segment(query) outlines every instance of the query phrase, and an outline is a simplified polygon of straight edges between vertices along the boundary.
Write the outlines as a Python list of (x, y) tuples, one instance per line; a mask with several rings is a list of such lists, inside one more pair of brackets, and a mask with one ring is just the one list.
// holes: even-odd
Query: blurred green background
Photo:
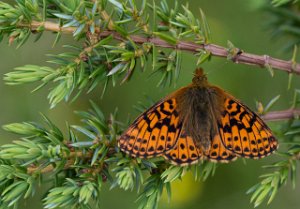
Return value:
[[(123, 121), (130, 115), (132, 120), (138, 113), (131, 107), (139, 101), (145, 101), (145, 94), (156, 100), (180, 87), (190, 83), (195, 65), (195, 58), (189, 53), (184, 55), (180, 78), (176, 87), (160, 89), (155, 86), (158, 81), (159, 76), (148, 77), (150, 73), (150, 63), (147, 72), (142, 73), (137, 69), (131, 81), (123, 85), (109, 88), (103, 99), (100, 99), (101, 92), (100, 88), (88, 95), (83, 95), (72, 104), (62, 103), (50, 110), (46, 96), (50, 85), (35, 93), (31, 93), (35, 86), (31, 85), (23, 86), (8, 86), (0, 81), (0, 105), (2, 109), (0, 120), (0, 125), (14, 122), (29, 121), (36, 121), (41, 122), (40, 112), (45, 114), (62, 129), (66, 131), (66, 122), (73, 124), (79, 124), (79, 119), (72, 111), (77, 110), (86, 110), (89, 106), (89, 99), (95, 100), (107, 115), (117, 107), (119, 108), (119, 119)], [(211, 177), (205, 182), (195, 182), (192, 174), (187, 174), (181, 182), (175, 182), (172, 186), (172, 198), (169, 204), (165, 195), (160, 202), (160, 208), (170, 208), (179, 209), (183, 208), (214, 209), (225, 208), (238, 209), (254, 208), (249, 204), (250, 196), (245, 194), (247, 189), (258, 182), (258, 176), (266, 172), (261, 166), (277, 159), (274, 155), (264, 159), (256, 161), (252, 160), (241, 160), (228, 164), (219, 164), (215, 176)], [(189, 0), (190, 9), (196, 14), (199, 14), (199, 7), (205, 12), (212, 31), (213, 43), (226, 46), (228, 39), (244, 51), (256, 54), (265, 54), (287, 60), (291, 58), (292, 54), (281, 50), (286, 43), (284, 39), (276, 40), (270, 39), (270, 31), (266, 29), (265, 24), (269, 17), (267, 13), (260, 9), (262, 0), (233, 0), (229, 1), (203, 0)], [(293, 92), (287, 90), (288, 75), (277, 70), (273, 79), (267, 70), (252, 66), (238, 65), (224, 59), (213, 57), (211, 61), (202, 65), (208, 74), (210, 82), (221, 87), (240, 99), (250, 107), (255, 108), (255, 101), (260, 101), (264, 104), (280, 93), (282, 99), (272, 108), (278, 110), (288, 108), (292, 99)], [(7, 40), (0, 43), (0, 60), (1, 76), (15, 68), (26, 64), (47, 65), (45, 54), (55, 54), (62, 51), (60, 44), (73, 43), (71, 36), (64, 36), (56, 47), (51, 48), (56, 35), (47, 32), (38, 43), (33, 42), (33, 38), (17, 51), (14, 46), (8, 47)], [(127, 209), (137, 208), (138, 206), (135, 202), (137, 196), (136, 191), (126, 192), (119, 189), (108, 190), (110, 185), (105, 185), (102, 194), (102, 209), (118, 208)], [(299, 208), (299, 197), (300, 188), (293, 190), (290, 184), (281, 189), (273, 202), (268, 206), (262, 204), (259, 208), (279, 209), (284, 208), (294, 209)], [(40, 199), (43, 195), (41, 191), (34, 199), (25, 202), (25, 208), (43, 208)], [(1, 144), (10, 142), (15, 136), (0, 130)], [(299, 86), (299, 79), (295, 77), (292, 87)], [(179, 1), (184, 4), (188, 1)], [(270, 125), (276, 127), (276, 123)]]

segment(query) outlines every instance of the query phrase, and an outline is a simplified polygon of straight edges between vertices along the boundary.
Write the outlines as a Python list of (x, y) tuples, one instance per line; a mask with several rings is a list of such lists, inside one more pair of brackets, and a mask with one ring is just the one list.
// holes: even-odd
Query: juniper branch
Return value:
[[(156, 46), (164, 48), (168, 48), (186, 51), (196, 53), (200, 50), (205, 50), (209, 52), (214, 56), (226, 58), (230, 57), (230, 52), (228, 48), (214, 44), (198, 44), (193, 42), (187, 41), (179, 41), (175, 44), (171, 44), (166, 41), (154, 36), (150, 37), (144, 37), (140, 35), (131, 35), (129, 38), (137, 44), (150, 43)], [(263, 67), (269, 66), (269, 67), (289, 73), (300, 75), (300, 64), (289, 61), (279, 59), (266, 55), (257, 55), (239, 50), (231, 59), (234, 63), (238, 63)], [(43, 22), (33, 21), (29, 24), (18, 24), (19, 27), (27, 27), (34, 32), (38, 27), (44, 26), (45, 30), (50, 31), (68, 33), (72, 33), (77, 29), (74, 27), (62, 27), (58, 24), (49, 21)], [(115, 31), (106, 30), (104, 31), (97, 30), (100, 31), (98, 34), (101, 39), (112, 35), (114, 39), (120, 41), (124, 41), (126, 37), (124, 37)]]

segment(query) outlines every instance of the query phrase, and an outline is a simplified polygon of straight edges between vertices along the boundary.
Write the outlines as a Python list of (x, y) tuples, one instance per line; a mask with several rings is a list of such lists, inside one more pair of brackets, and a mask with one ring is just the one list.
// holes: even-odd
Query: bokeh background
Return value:
[[(156, 88), (159, 76), (149, 77), (150, 69), (143, 73), (137, 70), (130, 82), (114, 87), (110, 86), (103, 99), (100, 99), (101, 89), (96, 90), (90, 94), (82, 96), (73, 103), (61, 103), (53, 109), (49, 109), (49, 105), (46, 96), (50, 85), (37, 92), (31, 93), (36, 85), (14, 86), (9, 86), (0, 81), (0, 125), (14, 122), (29, 121), (41, 122), (40, 112), (46, 115), (63, 130), (66, 130), (66, 121), (70, 124), (79, 124), (79, 118), (74, 114), (74, 110), (86, 110), (89, 106), (89, 99), (94, 100), (108, 116), (117, 106), (119, 110), (119, 119), (125, 121), (129, 114), (132, 119), (137, 115), (132, 106), (136, 105), (138, 101), (144, 101), (147, 95), (156, 100), (180, 87), (190, 83), (195, 65), (195, 58), (190, 54), (186, 53), (183, 58), (182, 71), (176, 87), (166, 88)], [(248, 52), (259, 54), (265, 54), (287, 60), (291, 58), (292, 53), (281, 50), (289, 39), (271, 39), (270, 31), (266, 26), (266, 22), (270, 17), (261, 7), (263, 0), (235, 0), (227, 1), (205, 0), (195, 0), (185, 1), (181, 0), (180, 4), (188, 2), (194, 14), (199, 14), (199, 7), (205, 12), (212, 31), (213, 43), (226, 46), (229, 39), (236, 46)], [(219, 209), (223, 208), (240, 209), (254, 208), (249, 204), (250, 196), (245, 194), (248, 189), (259, 181), (258, 176), (266, 172), (261, 166), (276, 160), (277, 156), (273, 155), (265, 159), (259, 160), (238, 160), (232, 163), (219, 165), (215, 175), (204, 182), (195, 182), (192, 174), (187, 174), (182, 181), (175, 181), (172, 186), (172, 198), (169, 203), (165, 194), (160, 202), (160, 208), (169, 209), (167, 208), (180, 209), (187, 208), (194, 209)], [(280, 94), (282, 99), (274, 106), (273, 110), (285, 109), (289, 107), (292, 99), (293, 92), (287, 90), (288, 75), (277, 70), (273, 79), (267, 70), (258, 67), (235, 64), (225, 59), (213, 57), (211, 61), (204, 64), (204, 68), (208, 74), (210, 82), (221, 87), (240, 99), (250, 107), (255, 109), (255, 101), (261, 101), (264, 105), (272, 98)], [(51, 48), (56, 35), (50, 33), (46, 33), (37, 43), (31, 38), (25, 45), (18, 49), (13, 46), (9, 47), (6, 40), (0, 43), (0, 62), (1, 76), (15, 68), (26, 64), (47, 65), (45, 54), (55, 54), (62, 51), (61, 44), (70, 44), (74, 43), (71, 36), (64, 36), (56, 47)], [(126, 208), (131, 209), (139, 207), (135, 202), (137, 195), (136, 191), (128, 192), (118, 189), (109, 190), (109, 185), (105, 185), (101, 195), (103, 209)], [(270, 205), (263, 204), (258, 208), (282, 209), (280, 208), (298, 209), (300, 204), (299, 196), (300, 186), (293, 190), (290, 184), (281, 188), (275, 199)], [(29, 201), (24, 202), (24, 208), (43, 208), (40, 199), (44, 196), (42, 188), (38, 195)], [(15, 139), (15, 136), (0, 129), (0, 144), (7, 143)], [(292, 88), (299, 84), (299, 79), (295, 77)], [(271, 127), (277, 127), (277, 123), (270, 123)]]

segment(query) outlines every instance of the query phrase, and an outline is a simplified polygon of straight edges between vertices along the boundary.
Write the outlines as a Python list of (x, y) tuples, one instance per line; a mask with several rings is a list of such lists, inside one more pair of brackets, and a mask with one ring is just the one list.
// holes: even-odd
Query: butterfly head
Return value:
[(192, 80), (193, 84), (197, 86), (206, 86), (208, 83), (206, 73), (205, 75), (202, 68), (197, 68), (194, 73), (194, 76)]

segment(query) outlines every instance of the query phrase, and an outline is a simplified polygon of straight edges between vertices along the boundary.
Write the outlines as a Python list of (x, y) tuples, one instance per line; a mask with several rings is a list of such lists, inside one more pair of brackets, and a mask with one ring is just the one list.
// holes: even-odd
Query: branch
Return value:
[[(159, 38), (155, 37), (144, 37), (136, 35), (131, 35), (129, 38), (137, 44), (151, 43), (159, 47), (176, 49), (196, 53), (200, 50), (205, 50), (209, 52), (214, 56), (227, 58), (231, 55), (228, 49), (224, 47), (213, 44), (197, 44), (193, 42), (187, 41), (178, 41), (177, 44), (171, 44)], [(294, 73), (300, 76), (300, 64), (271, 57), (267, 55), (257, 55), (240, 51), (231, 59), (235, 63), (240, 63), (249, 65), (253, 65), (261, 67), (269, 66), (269, 67), (290, 73)], [(33, 31), (37, 30), (40, 26), (44, 26), (45, 30), (57, 32), (72, 33), (77, 29), (74, 27), (62, 27), (58, 24), (49, 21), (43, 22), (32, 21), (30, 25), (26, 24), (20, 24), (17, 26), (24, 27), (29, 27)], [(112, 35), (116, 40), (123, 41), (127, 39), (114, 31), (99, 31), (99, 37), (103, 38)]]
[(45, 30), (49, 31), (58, 32), (72, 33), (77, 29), (74, 27), (62, 27), (57, 23), (52, 22), (48, 21), (43, 22), (33, 21), (30, 24), (26, 23), (18, 23), (18, 27), (29, 27), (33, 33), (34, 32), (39, 28), (39, 27), (44, 26)]
[(261, 116), (264, 121), (271, 121), (286, 120), (295, 118), (300, 116), (300, 109), (290, 109), (286, 110), (278, 111), (269, 112)]
[[(41, 173), (47, 173), (51, 172), (56, 169), (55, 168), (52, 164), (49, 165), (41, 169), (39, 166), (31, 166), (27, 168), (27, 173), (31, 175), (32, 174), (36, 172), (37, 171), (39, 171)], [(74, 164), (74, 160), (68, 160), (64, 166), (64, 169), (68, 169), (70, 167)]]

